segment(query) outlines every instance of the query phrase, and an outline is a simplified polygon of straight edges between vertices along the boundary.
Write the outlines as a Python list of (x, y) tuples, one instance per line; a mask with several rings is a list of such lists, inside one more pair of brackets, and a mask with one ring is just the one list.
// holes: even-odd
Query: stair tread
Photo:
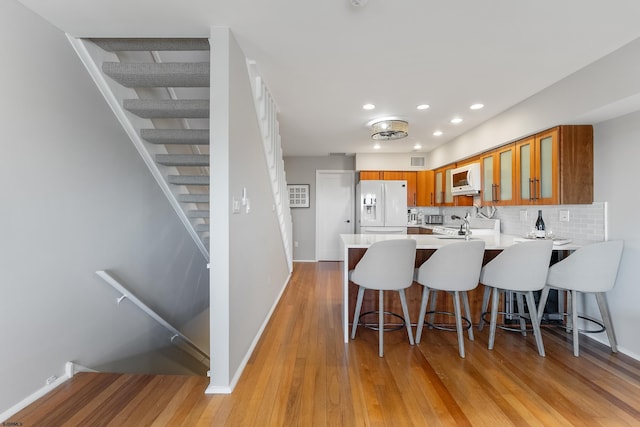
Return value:
[(129, 88), (142, 87), (209, 87), (209, 63), (203, 62), (184, 63), (180, 62), (154, 63), (133, 63), (111, 62), (107, 61), (102, 64), (103, 73), (122, 85)]
[(122, 106), (128, 111), (142, 118), (209, 118), (209, 100), (192, 99), (172, 100), (155, 100), (125, 99)]
[(179, 154), (156, 154), (156, 162), (166, 166), (209, 166), (209, 155), (201, 155)]
[(209, 145), (209, 129), (141, 129), (140, 136), (148, 142), (159, 144), (204, 145)]
[(167, 178), (168, 182), (175, 185), (209, 185), (210, 181), (210, 177), (205, 175), (169, 175)]
[(187, 203), (209, 203), (209, 194), (179, 194), (178, 197), (179, 201)]
[(207, 232), (210, 230), (209, 225), (210, 224), (196, 224), (195, 227), (196, 231), (199, 232)]
[(209, 41), (205, 38), (91, 38), (90, 40), (104, 50), (111, 52), (124, 51), (179, 51), (202, 50), (210, 50)]
[(189, 210), (187, 215), (191, 218), (209, 218), (210, 214), (210, 210)]

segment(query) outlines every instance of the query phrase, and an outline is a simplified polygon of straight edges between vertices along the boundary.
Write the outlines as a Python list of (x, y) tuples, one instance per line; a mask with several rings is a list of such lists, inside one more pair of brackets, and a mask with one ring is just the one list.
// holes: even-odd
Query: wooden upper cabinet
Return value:
[(360, 180), (379, 180), (384, 178), (382, 176), (383, 172), (379, 171), (360, 171)]
[(417, 203), (417, 172), (411, 171), (403, 172), (403, 179), (407, 181), (407, 206), (413, 206), (411, 207), (419, 206)]
[(588, 124), (571, 126), (560, 126), (527, 138), (516, 143), (516, 160), (517, 200), (519, 204), (587, 204), (593, 202), (593, 128)]
[(417, 199), (417, 206), (435, 206), (434, 179), (434, 170), (425, 170), (416, 172), (417, 183), (416, 187)]
[(389, 180), (403, 180), (403, 171), (383, 171), (382, 174), (382, 178), (380, 179)]
[(407, 206), (417, 206), (417, 198), (416, 185), (417, 183), (416, 172), (410, 171), (383, 171), (382, 174), (384, 180), (407, 180)]
[(510, 144), (484, 154), (480, 158), (482, 178), (482, 185), (481, 196), (482, 204), (503, 205), (514, 205), (516, 198), (516, 165), (515, 144)]

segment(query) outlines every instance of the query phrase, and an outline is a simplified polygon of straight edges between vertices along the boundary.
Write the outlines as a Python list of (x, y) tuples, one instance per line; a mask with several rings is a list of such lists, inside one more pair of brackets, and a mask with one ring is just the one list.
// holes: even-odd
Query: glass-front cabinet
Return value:
[(454, 206), (454, 199), (451, 190), (450, 186), (448, 184), (451, 178), (450, 177), (453, 167), (447, 167), (445, 168), (437, 169), (434, 174), (435, 188), (435, 199), (436, 205), (445, 206)]
[(510, 144), (485, 154), (481, 156), (482, 178), (482, 204), (505, 205), (511, 205), (515, 203), (515, 184), (516, 180), (515, 169), (515, 144)]
[(525, 139), (516, 144), (516, 173), (518, 180), (518, 200), (520, 204), (559, 204), (558, 178), (559, 168), (558, 162), (559, 156), (559, 138), (558, 127)]

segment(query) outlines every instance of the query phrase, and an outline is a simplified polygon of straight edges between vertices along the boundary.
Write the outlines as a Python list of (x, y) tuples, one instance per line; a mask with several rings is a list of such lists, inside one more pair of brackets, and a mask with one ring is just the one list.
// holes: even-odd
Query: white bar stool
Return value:
[[(542, 318), (542, 310), (546, 303), (550, 289), (569, 292), (568, 309), (566, 314), (571, 316), (567, 319), (568, 329), (572, 329), (573, 335), (573, 348), (574, 356), (579, 357), (579, 340), (578, 317), (599, 325), (601, 329), (581, 332), (592, 333), (606, 331), (612, 351), (617, 353), (617, 344), (609, 309), (606, 298), (606, 292), (614, 287), (618, 269), (623, 250), (623, 240), (615, 240), (596, 243), (581, 247), (566, 258), (550, 267), (545, 287), (542, 291), (539, 303), (538, 314), (538, 324)], [(577, 312), (578, 296), (581, 292), (595, 295), (603, 322), (584, 316), (579, 316)]]
[[(422, 264), (417, 271), (416, 280), (423, 288), (420, 312), (416, 336), (416, 343), (420, 343), (426, 314), (430, 291), (445, 291), (453, 295), (454, 310), (460, 357), (465, 358), (462, 319), (460, 305), (460, 296), (462, 296), (468, 328), (468, 335), (470, 340), (474, 340), (467, 292), (477, 287), (484, 254), (485, 242), (481, 240), (466, 241), (451, 243), (436, 250), (427, 261)], [(432, 325), (435, 312), (435, 298), (432, 298), (431, 317), (430, 325)]]
[(414, 346), (414, 341), (405, 293), (405, 289), (412, 285), (414, 272), (416, 249), (416, 240), (409, 238), (395, 239), (377, 242), (371, 245), (353, 270), (349, 272), (350, 280), (359, 286), (355, 311), (353, 321), (351, 339), (355, 338), (365, 289), (379, 290), (379, 303), (378, 307), (379, 317), (378, 329), (379, 337), (379, 356), (383, 358), (384, 330), (384, 290), (395, 290), (399, 292), (407, 331), (410, 344)]

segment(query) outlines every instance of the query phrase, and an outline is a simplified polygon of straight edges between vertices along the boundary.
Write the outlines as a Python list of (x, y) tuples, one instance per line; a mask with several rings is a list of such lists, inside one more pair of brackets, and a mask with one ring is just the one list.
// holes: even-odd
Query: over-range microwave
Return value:
[(480, 163), (472, 163), (453, 169), (450, 175), (450, 183), (451, 193), (453, 196), (462, 195), (476, 195), (480, 193), (481, 185), (481, 180)]

